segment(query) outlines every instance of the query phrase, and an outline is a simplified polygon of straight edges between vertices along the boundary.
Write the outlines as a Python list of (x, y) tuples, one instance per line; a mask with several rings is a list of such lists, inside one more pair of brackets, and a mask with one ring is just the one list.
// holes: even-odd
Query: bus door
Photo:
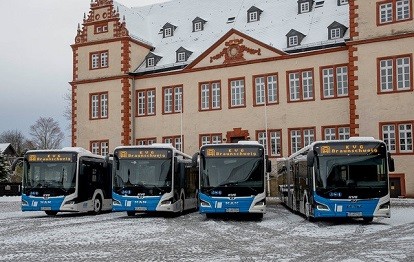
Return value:
[(293, 181), (294, 187), (294, 204), (293, 202), (294, 208), (295, 210), (299, 210), (301, 197), (301, 189), (302, 191), (301, 185), (299, 169), (299, 162), (295, 162), (293, 168), (293, 175), (294, 183)]

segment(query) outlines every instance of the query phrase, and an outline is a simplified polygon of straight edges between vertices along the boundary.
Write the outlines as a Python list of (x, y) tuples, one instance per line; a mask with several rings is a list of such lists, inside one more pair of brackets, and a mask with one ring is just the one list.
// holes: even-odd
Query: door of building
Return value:
[(401, 181), (399, 177), (394, 177), (396, 178), (390, 178), (390, 194), (391, 198), (396, 198), (402, 195), (401, 192)]

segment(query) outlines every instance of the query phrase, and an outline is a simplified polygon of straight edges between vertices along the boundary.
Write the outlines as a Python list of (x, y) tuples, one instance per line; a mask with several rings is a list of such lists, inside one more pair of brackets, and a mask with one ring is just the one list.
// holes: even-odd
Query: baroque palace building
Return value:
[(414, 114), (413, 69), (414, 37), (413, 0), (183, 0), (178, 0), (142, 7), (128, 8), (112, 0), (93, 0), (78, 29), (73, 46), (72, 116), (72, 144), (105, 155), (121, 145), (148, 144), (159, 142), (171, 143), (177, 148), (192, 156), (204, 143), (229, 143), (244, 139), (256, 140), (265, 145), (269, 156), (275, 162), (276, 158), (285, 157), (315, 140), (332, 139), (346, 139), (352, 136), (374, 137), (385, 141), (395, 160), (396, 170), (391, 174), (390, 183), (392, 196), (414, 197), (414, 161), (413, 136)]

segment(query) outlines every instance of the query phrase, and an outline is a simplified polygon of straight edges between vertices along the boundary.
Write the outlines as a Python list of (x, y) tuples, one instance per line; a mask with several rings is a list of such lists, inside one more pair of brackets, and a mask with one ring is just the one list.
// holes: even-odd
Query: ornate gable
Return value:
[[(78, 25), (77, 34), (75, 38), (75, 43), (77, 44), (95, 41), (96, 40), (101, 40), (104, 36), (98, 37), (94, 37), (91, 35), (99, 34), (103, 35), (102, 33), (108, 32), (109, 34), (106, 38), (114, 38), (120, 37), (129, 36), (129, 33), (126, 27), (125, 18), (123, 18), (121, 22), (119, 11), (114, 7), (113, 0), (96, 0), (90, 3), (91, 7), (87, 17), (85, 13), (82, 26)], [(101, 27), (105, 28), (107, 31), (98, 29)]]

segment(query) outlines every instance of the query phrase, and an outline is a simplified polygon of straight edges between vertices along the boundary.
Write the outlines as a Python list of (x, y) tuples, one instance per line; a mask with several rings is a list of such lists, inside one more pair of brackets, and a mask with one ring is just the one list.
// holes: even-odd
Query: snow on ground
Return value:
[(268, 207), (268, 211), (262, 221), (251, 221), (238, 218), (229, 219), (225, 218), (209, 219), (195, 212), (174, 218), (145, 214), (129, 217), (124, 213), (107, 213), (96, 216), (73, 214), (59, 214), (55, 217), (48, 217), (42, 212), (20, 212), (20, 197), (0, 197), (0, 261), (178, 261), (335, 261), (355, 262), (370, 261), (414, 261), (414, 199), (392, 199), (392, 218), (376, 218), (372, 223), (367, 225), (358, 220), (345, 222), (334, 221), (308, 222), (302, 217), (289, 211), (274, 199)]

